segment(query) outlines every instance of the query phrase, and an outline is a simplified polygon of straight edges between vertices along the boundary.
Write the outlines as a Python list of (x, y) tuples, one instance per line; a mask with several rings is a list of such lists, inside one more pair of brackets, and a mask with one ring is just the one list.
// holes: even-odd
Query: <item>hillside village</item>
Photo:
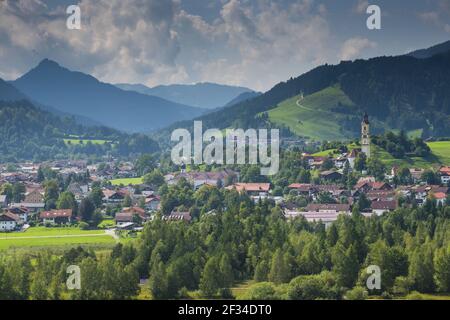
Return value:
[[(402, 207), (422, 206), (429, 200), (440, 206), (448, 205), (450, 201), (450, 165), (442, 166), (435, 171), (416, 168), (401, 168), (394, 166), (386, 172), (372, 172), (361, 166), (361, 160), (370, 158), (370, 143), (369, 122), (367, 114), (362, 122), (361, 148), (354, 148), (336, 155), (320, 156), (303, 153), (294, 153), (297, 161), (308, 178), (300, 178), (298, 182), (289, 183), (276, 180), (263, 182), (246, 177), (242, 180), (240, 169), (220, 168), (214, 171), (188, 170), (184, 166), (178, 172), (168, 172), (164, 175), (155, 169), (156, 177), (139, 179), (136, 165), (131, 162), (112, 161), (94, 164), (83, 160), (61, 160), (42, 163), (25, 163), (0, 166), (0, 205), (3, 211), (0, 215), (0, 232), (24, 231), (31, 226), (45, 226), (78, 225), (82, 228), (98, 228), (104, 219), (111, 222), (106, 227), (116, 230), (141, 230), (146, 221), (159, 217), (166, 221), (184, 221), (188, 223), (199, 216), (187, 203), (172, 204), (167, 192), (161, 194), (162, 185), (168, 188), (187, 182), (194, 192), (207, 188), (222, 188), (248, 195), (255, 203), (266, 200), (273, 202), (281, 208), (286, 218), (304, 217), (308, 222), (320, 222), (328, 226), (336, 220), (340, 214), (350, 215), (354, 209), (366, 217), (388, 213)], [(220, 202), (213, 210), (222, 210)], [(110, 181), (123, 181), (117, 185)], [(139, 181), (124, 185), (134, 179)], [(349, 183), (351, 173), (354, 181)]]

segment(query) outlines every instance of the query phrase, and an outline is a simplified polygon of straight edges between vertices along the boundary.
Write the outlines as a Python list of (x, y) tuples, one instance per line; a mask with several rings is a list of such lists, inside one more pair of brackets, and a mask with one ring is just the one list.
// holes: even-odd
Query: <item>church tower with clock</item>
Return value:
[(367, 113), (365, 113), (361, 126), (361, 149), (363, 153), (367, 156), (365, 157), (370, 158), (370, 141), (369, 124), (370, 126), (369, 118)]

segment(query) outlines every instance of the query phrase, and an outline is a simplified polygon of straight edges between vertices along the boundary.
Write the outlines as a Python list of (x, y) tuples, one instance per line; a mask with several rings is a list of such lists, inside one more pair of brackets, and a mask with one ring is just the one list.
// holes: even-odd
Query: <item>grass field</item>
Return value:
[(442, 164), (446, 165), (450, 165), (450, 141), (436, 141), (438, 142), (433, 142), (427, 143), (430, 148), (432, 149), (433, 153), (439, 160)]
[(93, 244), (114, 244), (115, 242), (112, 236), (106, 234), (101, 230), (81, 230), (77, 228), (56, 228), (34, 227), (24, 232), (4, 233), (0, 233), (0, 250), (13, 248), (26, 247), (47, 247), (72, 245)]
[(113, 184), (111, 185), (125, 185), (123, 186), (132, 185), (138, 185), (143, 183), (143, 178), (141, 177), (137, 178), (132, 178), (114, 179), (109, 181)]
[[(400, 167), (404, 166), (421, 168), (425, 168), (437, 167), (441, 165), (450, 165), (450, 141), (441, 141), (439, 142), (433, 142), (427, 143), (432, 150), (433, 156), (429, 158), (417, 157), (411, 157), (403, 159), (396, 159), (390, 154), (384, 150), (377, 146), (372, 144), (371, 147), (372, 154), (382, 161), (386, 165), (390, 167), (391, 166), (395, 165)], [(326, 156), (335, 151), (335, 149), (331, 149), (312, 154), (315, 156)], [(356, 146), (348, 146), (350, 150)]]
[(345, 115), (330, 111), (333, 108), (339, 106), (347, 108), (350, 112), (355, 106), (346, 95), (337, 87), (330, 87), (323, 90), (303, 98), (299, 95), (280, 103), (277, 107), (268, 112), (270, 121), (276, 124), (284, 125), (288, 127), (299, 136), (308, 137), (317, 140), (339, 140), (348, 138), (352, 135), (340, 129), (339, 123), (344, 119)]

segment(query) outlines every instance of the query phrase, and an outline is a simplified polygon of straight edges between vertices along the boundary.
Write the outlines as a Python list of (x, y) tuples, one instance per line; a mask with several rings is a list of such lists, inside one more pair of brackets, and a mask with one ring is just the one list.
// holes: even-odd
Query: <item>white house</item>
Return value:
[(0, 232), (5, 232), (12, 231), (16, 229), (20, 221), (20, 218), (16, 215), (9, 212), (4, 213), (0, 214)]
[(3, 208), (7, 206), (7, 196), (5, 195), (0, 195), (0, 208)]

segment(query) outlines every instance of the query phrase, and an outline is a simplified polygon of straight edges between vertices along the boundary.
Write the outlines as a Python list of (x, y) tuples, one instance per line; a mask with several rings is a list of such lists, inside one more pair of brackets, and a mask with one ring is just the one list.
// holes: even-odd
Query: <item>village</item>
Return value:
[[(277, 187), (270, 183), (250, 182), (240, 182), (240, 173), (230, 169), (208, 172), (182, 170), (164, 175), (164, 181), (168, 186), (177, 184), (181, 179), (189, 182), (195, 191), (203, 187), (218, 187), (245, 193), (256, 202), (266, 200), (272, 201), (283, 209), (286, 219), (302, 216), (309, 222), (322, 222), (327, 226), (336, 220), (340, 214), (351, 214), (355, 203), (359, 203), (359, 209), (364, 216), (379, 215), (393, 211), (402, 206), (421, 206), (429, 199), (433, 199), (437, 205), (446, 205), (450, 196), (450, 166), (443, 166), (438, 170), (439, 183), (429, 184), (423, 180), (425, 169), (409, 168), (411, 183), (400, 185), (394, 183), (398, 168), (392, 167), (390, 175), (386, 174), (384, 181), (378, 181), (371, 175), (362, 175), (350, 191), (340, 183), (345, 162), (353, 163), (356, 153), (354, 149), (351, 153), (332, 159), (321, 156), (301, 155), (311, 170), (320, 169), (326, 161), (333, 160), (333, 169), (320, 171), (320, 183), (289, 183), (287, 194), (276, 192)], [(101, 166), (109, 169), (99, 170), (100, 165), (88, 165), (86, 161), (57, 161), (43, 164), (30, 163), (18, 164), (15, 169), (0, 166), (0, 189), (3, 193), (0, 197), (0, 206), (3, 211), (0, 215), (0, 232), (23, 231), (31, 225), (53, 226), (77, 224), (82, 217), (75, 216), (71, 209), (49, 209), (46, 205), (46, 188), (38, 179), (39, 168), (44, 165), (63, 177), (89, 174), (89, 178), (82, 182), (71, 182), (67, 187), (66, 191), (71, 193), (78, 204), (91, 195), (93, 187), (101, 185), (101, 207), (102, 219), (112, 218), (114, 222), (110, 227), (121, 229), (139, 229), (147, 221), (153, 218), (160, 209), (161, 198), (154, 186), (143, 183), (130, 185), (113, 185), (107, 182), (116, 177), (136, 177), (132, 162), (116, 164), (112, 162)], [(175, 208), (169, 215), (163, 215), (163, 219), (169, 221), (183, 220), (188, 224), (192, 218), (189, 210), (179, 211)], [(303, 204), (297, 204), (289, 200), (295, 197), (304, 199)], [(13, 187), (13, 196), (4, 188), (8, 185)]]

